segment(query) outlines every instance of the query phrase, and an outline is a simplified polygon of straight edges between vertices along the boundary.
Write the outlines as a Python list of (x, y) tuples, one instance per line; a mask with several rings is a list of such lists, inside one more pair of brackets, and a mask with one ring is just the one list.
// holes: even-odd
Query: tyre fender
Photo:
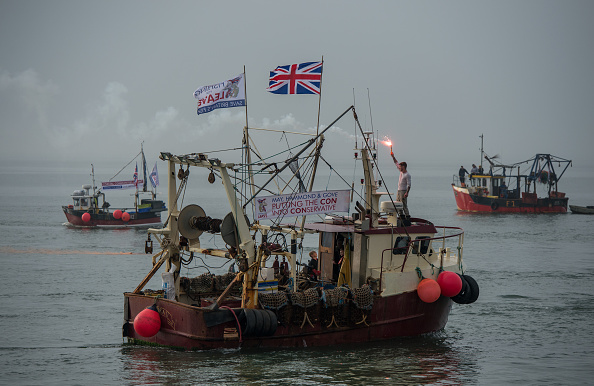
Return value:
[(468, 275), (463, 275), (464, 278), (467, 282), (470, 288), (469, 291), (471, 294), (466, 304), (470, 304), (475, 302), (478, 299), (479, 295), (479, 288), (478, 284), (475, 280), (475, 279)]
[(465, 280), (464, 275), (459, 275), (462, 281), (462, 288), (459, 294), (453, 297), (451, 297), (452, 301), (453, 301), (459, 304), (467, 304), (467, 302), (470, 298), (471, 295), (469, 283)]

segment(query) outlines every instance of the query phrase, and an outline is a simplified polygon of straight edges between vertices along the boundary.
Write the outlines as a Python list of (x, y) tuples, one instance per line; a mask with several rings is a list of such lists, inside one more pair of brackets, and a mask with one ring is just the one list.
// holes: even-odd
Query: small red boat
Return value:
[[(116, 228), (127, 227), (156, 227), (161, 225), (161, 212), (166, 211), (165, 202), (156, 199), (156, 192), (147, 189), (146, 164), (143, 150), (141, 145), (142, 165), (144, 179), (138, 179), (138, 174), (135, 170), (134, 180), (103, 183), (104, 189), (125, 188), (136, 188), (134, 205), (129, 208), (110, 208), (110, 204), (105, 199), (105, 194), (95, 186), (94, 168), (91, 164), (92, 185), (83, 185), (81, 190), (75, 190), (71, 195), (72, 203), (68, 205), (63, 205), (62, 208), (68, 222), (71, 226)], [(156, 167), (150, 177), (155, 188), (158, 184), (158, 178)], [(147, 194), (150, 198), (141, 198), (141, 194)]]
[[(521, 213), (566, 213), (568, 208), (568, 197), (558, 190), (558, 183), (572, 161), (549, 154), (537, 154), (531, 159), (509, 165), (499, 164), (495, 160), (498, 156), (490, 157), (485, 155), (481, 144), (481, 159), (486, 159), (490, 165), (489, 171), (482, 171), (482, 161), (479, 171), (468, 175), (454, 175), (452, 187), (458, 210), (472, 212)], [(531, 165), (528, 174), (521, 174), (521, 167)], [(563, 169), (559, 172), (554, 168), (555, 164)]]

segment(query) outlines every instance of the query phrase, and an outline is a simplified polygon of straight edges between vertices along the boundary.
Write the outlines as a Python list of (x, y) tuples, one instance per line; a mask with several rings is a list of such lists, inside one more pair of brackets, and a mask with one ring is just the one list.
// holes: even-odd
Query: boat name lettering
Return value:
[(171, 315), (169, 311), (161, 307), (157, 306), (157, 309), (160, 315), (164, 317), (167, 321), (167, 323), (174, 331), (175, 329), (175, 322), (172, 315)]

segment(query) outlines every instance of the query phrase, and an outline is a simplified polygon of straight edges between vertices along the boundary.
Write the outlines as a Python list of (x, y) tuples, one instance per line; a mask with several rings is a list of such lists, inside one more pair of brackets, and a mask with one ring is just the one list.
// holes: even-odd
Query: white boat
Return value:
[(594, 214), (594, 206), (585, 206), (569, 205), (571, 212), (577, 214)]

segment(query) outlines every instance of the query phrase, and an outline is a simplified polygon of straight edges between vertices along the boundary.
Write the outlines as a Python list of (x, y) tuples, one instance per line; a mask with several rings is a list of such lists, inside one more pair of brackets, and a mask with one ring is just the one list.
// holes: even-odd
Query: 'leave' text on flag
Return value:
[(246, 101), (245, 96), (244, 74), (240, 74), (240, 75), (232, 79), (215, 84), (198, 88), (194, 93), (194, 97), (198, 99), (197, 108), (197, 113), (198, 115), (212, 111), (216, 109), (234, 107), (245, 106)]

